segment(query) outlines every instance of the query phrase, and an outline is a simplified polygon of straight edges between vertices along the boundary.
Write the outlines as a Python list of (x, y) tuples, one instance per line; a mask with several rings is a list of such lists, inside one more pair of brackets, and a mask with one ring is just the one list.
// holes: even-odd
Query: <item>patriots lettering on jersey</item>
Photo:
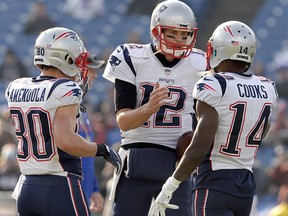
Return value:
[(237, 84), (238, 92), (240, 97), (251, 98), (262, 98), (267, 99), (268, 97), (267, 91), (266, 91), (264, 86), (260, 85), (253, 85)]
[(175, 84), (175, 80), (174, 79), (160, 78), (159, 77), (159, 82), (164, 82), (168, 84)]
[(69, 96), (73, 96), (80, 97), (81, 95), (81, 90), (79, 88), (75, 88), (69, 91), (61, 97), (61, 98)]
[(209, 90), (216, 91), (216, 90), (207, 84), (205, 83), (200, 83), (198, 84), (197, 85), (197, 90), (199, 91), (206, 90), (204, 89)]
[(34, 88), (36, 89), (28, 89), (22, 88), (20, 89), (12, 89), (11, 93), (9, 96), (9, 102), (39, 102), (44, 101), (46, 89)]
[(114, 71), (117, 66), (121, 63), (121, 60), (116, 57), (117, 56), (111, 55), (110, 59), (109, 60), (110, 65), (111, 64), (113, 71)]

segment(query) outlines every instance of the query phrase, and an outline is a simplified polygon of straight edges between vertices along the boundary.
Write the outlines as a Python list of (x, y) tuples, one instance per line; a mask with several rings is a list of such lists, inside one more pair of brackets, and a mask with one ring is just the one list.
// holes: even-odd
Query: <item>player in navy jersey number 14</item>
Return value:
[(17, 156), (20, 168), (22, 174), (12, 196), (17, 200), (17, 210), (19, 215), (26, 216), (46, 215), (51, 216), (78, 216), (90, 215), (88, 204), (81, 183), (83, 177), (81, 160), (81, 156), (100, 156), (115, 166), (116, 173), (120, 171), (122, 162), (118, 154), (104, 144), (97, 144), (93, 141), (89, 141), (78, 135), (80, 106), (87, 81), (87, 60), (88, 54), (82, 41), (75, 32), (67, 28), (55, 27), (42, 32), (36, 40), (34, 48), (34, 63), (41, 71), (40, 76), (33, 78), (19, 78), (11, 82), (7, 88), (5, 93), (18, 142), (18, 149)]
[(230, 216), (234, 215), (249, 216), (255, 191), (255, 184), (252, 171), (255, 156), (269, 127), (270, 117), (278, 99), (278, 95), (274, 83), (270, 80), (264, 77), (255, 76), (247, 72), (253, 60), (256, 50), (256, 38), (252, 29), (245, 24), (237, 21), (228, 21), (217, 27), (208, 42), (207, 51), (207, 57), (213, 70), (198, 81), (194, 87), (193, 94), (196, 100), (196, 114), (198, 121), (192, 140), (172, 176), (168, 178), (160, 193), (150, 208), (149, 216), (165, 216), (166, 208), (178, 209), (171, 197), (184, 179), (197, 168), (197, 173), (193, 187), (192, 216), (199, 216)]

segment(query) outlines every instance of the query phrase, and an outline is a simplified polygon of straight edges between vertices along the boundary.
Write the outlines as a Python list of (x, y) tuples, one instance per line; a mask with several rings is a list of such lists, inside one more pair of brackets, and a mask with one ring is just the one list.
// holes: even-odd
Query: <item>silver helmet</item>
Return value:
[[(196, 41), (197, 25), (194, 14), (192, 10), (189, 6), (182, 2), (177, 0), (167, 0), (158, 4), (153, 11), (151, 18), (150, 29), (150, 34), (153, 42), (156, 46), (160, 48), (163, 53), (174, 57), (181, 58), (187, 57), (191, 52), (194, 46)], [(162, 29), (168, 29), (184, 31), (188, 32), (188, 36), (186, 42), (183, 44), (178, 44), (169, 42), (165, 40), (163, 34)]]
[(216, 28), (211, 37), (208, 41), (207, 48), (207, 57), (211, 67), (214, 68), (218, 66), (221, 61), (228, 59), (241, 61), (246, 62), (251, 64), (255, 55), (256, 51), (257, 41), (255, 34), (251, 28), (245, 24), (241, 22), (237, 21), (229, 21), (223, 23)]
[(69, 29), (61, 27), (55, 27), (46, 30), (41, 33), (36, 40), (34, 47), (34, 64), (39, 67), (42, 65), (53, 66), (57, 68), (67, 75), (71, 77), (76, 76), (86, 76), (88, 71), (87, 66), (87, 60), (88, 54), (84, 45), (82, 41), (78, 35), (73, 31)]

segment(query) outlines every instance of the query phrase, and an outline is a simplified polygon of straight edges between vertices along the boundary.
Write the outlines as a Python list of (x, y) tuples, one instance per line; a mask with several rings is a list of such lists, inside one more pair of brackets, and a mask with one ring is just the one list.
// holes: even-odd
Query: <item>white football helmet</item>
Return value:
[(228, 59), (232, 60), (236, 60), (246, 62), (251, 64), (255, 55), (256, 51), (257, 41), (256, 37), (253, 31), (250, 27), (243, 23), (238, 21), (229, 21), (223, 23), (216, 28), (211, 37), (208, 41), (207, 48), (207, 55), (208, 63), (210, 60), (210, 66), (213, 68), (217, 67), (221, 61)]
[(61, 27), (56, 27), (45, 30), (41, 33), (36, 40), (34, 47), (34, 64), (40, 68), (41, 68), (41, 65), (53, 66), (57, 68), (67, 75), (71, 77), (77, 76), (81, 76), (82, 78), (86, 78), (88, 71), (87, 64), (87, 60), (88, 54), (86, 49), (82, 41), (78, 35), (73, 31), (69, 29)]
[[(167, 0), (158, 4), (153, 11), (151, 18), (150, 29), (150, 34), (153, 42), (156, 46), (160, 48), (163, 53), (177, 58), (183, 58), (188, 56), (191, 52), (194, 46), (196, 41), (197, 25), (194, 14), (190, 7), (184, 3), (180, 1), (176, 0)], [(186, 42), (183, 44), (178, 44), (169, 42), (165, 40), (162, 32), (162, 28), (167, 29), (186, 31), (189, 32)]]

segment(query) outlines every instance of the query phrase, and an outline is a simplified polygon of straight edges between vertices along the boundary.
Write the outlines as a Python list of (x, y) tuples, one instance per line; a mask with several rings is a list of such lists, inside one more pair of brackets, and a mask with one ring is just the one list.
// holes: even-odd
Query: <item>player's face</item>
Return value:
[[(187, 40), (188, 36), (189, 33), (187, 31), (183, 31), (170, 29), (163, 29), (163, 33), (165, 41), (170, 42), (168, 43), (179, 44), (185, 44)], [(168, 46), (167, 48), (169, 48)]]

